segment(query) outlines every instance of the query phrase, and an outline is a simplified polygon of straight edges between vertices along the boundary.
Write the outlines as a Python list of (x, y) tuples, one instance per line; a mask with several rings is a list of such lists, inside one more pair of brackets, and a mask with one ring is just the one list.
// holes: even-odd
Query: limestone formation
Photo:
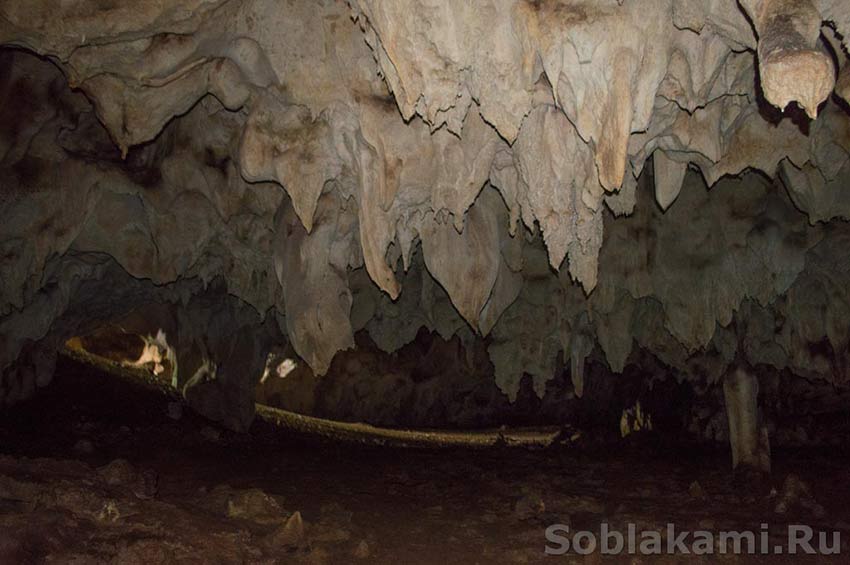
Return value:
[(739, 367), (730, 371), (724, 378), (724, 394), (728, 419), (733, 468), (739, 471), (747, 469), (754, 472), (770, 472), (770, 452), (767, 431), (760, 422), (758, 400), (759, 384), (756, 376), (749, 370)]
[(498, 386), (513, 400), (526, 374), (542, 396), (546, 382), (567, 366), (579, 397), (592, 377), (584, 368), (591, 359), (619, 373), (642, 350), (685, 377), (718, 381), (735, 358), (842, 385), (850, 382), (849, 288), (850, 196), (850, 78), (848, 62), (850, 7), (842, 0), (602, 0), (328, 0), (32, 1), (0, 1), (0, 403), (16, 402), (49, 382), (57, 348), (71, 337), (165, 304), (139, 331), (154, 337), (161, 328), (176, 352), (179, 386), (206, 370), (187, 392), (199, 410), (235, 428), (244, 428), (253, 416), (252, 396), (271, 344), (287, 342), (318, 375), (327, 371), (338, 352), (355, 346), (355, 333), (366, 330), (379, 347), (392, 352), (414, 339), (421, 327), (466, 344), (483, 339)]

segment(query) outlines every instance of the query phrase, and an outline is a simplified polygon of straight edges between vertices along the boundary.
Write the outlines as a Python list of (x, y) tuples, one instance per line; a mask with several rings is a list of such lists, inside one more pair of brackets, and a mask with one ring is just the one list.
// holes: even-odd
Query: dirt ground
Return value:
[[(684, 445), (672, 446), (657, 437), (632, 438), (616, 444), (573, 443), (532, 451), (514, 447), (429, 450), (335, 444), (297, 435), (258, 421), (246, 435), (225, 431), (169, 402), (167, 396), (131, 384), (69, 359), (61, 360), (54, 383), (30, 401), (0, 413), (0, 564), (64, 563), (329, 563), (425, 564), (718, 562), (850, 562), (850, 459), (833, 451), (775, 452), (773, 477), (747, 489), (731, 480), (728, 453)], [(599, 534), (602, 522), (625, 535), (631, 523), (639, 533), (657, 530), (666, 550), (669, 522), (679, 531), (753, 531), (774, 546), (786, 543), (788, 524), (809, 525), (816, 532), (840, 532), (841, 555), (831, 557), (791, 555), (720, 555), (717, 543), (713, 555), (603, 555), (600, 548), (586, 556), (572, 550), (561, 556), (547, 556), (543, 549), (559, 547), (544, 535), (548, 526), (558, 524)]]

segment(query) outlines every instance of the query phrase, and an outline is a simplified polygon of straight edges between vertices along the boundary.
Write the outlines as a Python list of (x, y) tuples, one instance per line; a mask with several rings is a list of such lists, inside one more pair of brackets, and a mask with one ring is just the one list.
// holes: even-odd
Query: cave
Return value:
[(850, 43), (850, 3), (839, 0), (0, 0), (0, 564), (341, 563), (755, 563), (844, 562), (850, 552)]

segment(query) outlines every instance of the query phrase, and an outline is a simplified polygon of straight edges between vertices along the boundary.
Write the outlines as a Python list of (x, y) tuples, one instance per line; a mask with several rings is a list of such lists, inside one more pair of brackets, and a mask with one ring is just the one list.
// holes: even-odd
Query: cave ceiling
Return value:
[[(475, 0), (174, 0), (3, 0), (0, 8), (0, 363), (7, 380), (42, 382), (44, 351), (142, 295), (180, 304), (216, 279), (258, 319), (272, 320), (314, 371), (324, 374), (337, 352), (354, 346), (354, 334), (363, 329), (387, 352), (413, 340), (420, 327), (466, 340), (485, 337), (499, 387), (513, 397), (523, 374), (532, 375), (537, 390), (565, 363), (580, 395), (585, 358), (595, 356), (620, 372), (638, 347), (685, 374), (715, 379), (735, 357), (837, 382), (849, 381), (850, 255), (850, 74), (846, 38), (850, 36), (850, 6), (845, 0)], [(225, 335), (251, 318), (235, 314), (200, 329)], [(15, 370), (26, 351), (34, 360)]]

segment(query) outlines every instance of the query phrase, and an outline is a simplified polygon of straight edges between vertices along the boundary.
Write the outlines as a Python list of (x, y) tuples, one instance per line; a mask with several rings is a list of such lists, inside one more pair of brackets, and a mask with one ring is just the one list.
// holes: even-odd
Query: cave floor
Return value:
[[(714, 551), (719, 552), (719, 531), (751, 531), (771, 547), (786, 543), (788, 523), (813, 527), (815, 549), (819, 531), (840, 532), (842, 556), (724, 555), (687, 556), (689, 561), (762, 562), (847, 562), (850, 533), (850, 461), (823, 450), (774, 453), (774, 473), (758, 493), (749, 493), (731, 483), (727, 453), (684, 446), (673, 448), (653, 439), (594, 446), (561, 446), (535, 451), (512, 448), (419, 450), (334, 444), (297, 437), (258, 421), (246, 435), (222, 430), (185, 410), (179, 419), (168, 417), (168, 398), (65, 358), (61, 361), (54, 382), (30, 401), (0, 413), (0, 563), (387, 563), (416, 564), (646, 562), (682, 563), (684, 555), (602, 555), (601, 548), (587, 556), (571, 550), (560, 556), (545, 556), (543, 547), (559, 548), (558, 539), (547, 541), (544, 532), (552, 524), (568, 524), (571, 534), (584, 529), (598, 534), (602, 521), (628, 538), (628, 524), (635, 524), (637, 549), (650, 529), (662, 532), (661, 552), (668, 550), (667, 523), (673, 523), (677, 533), (705, 530), (715, 535)], [(762, 535), (762, 523), (769, 523), (768, 534)], [(684, 542), (692, 549), (693, 535)]]

